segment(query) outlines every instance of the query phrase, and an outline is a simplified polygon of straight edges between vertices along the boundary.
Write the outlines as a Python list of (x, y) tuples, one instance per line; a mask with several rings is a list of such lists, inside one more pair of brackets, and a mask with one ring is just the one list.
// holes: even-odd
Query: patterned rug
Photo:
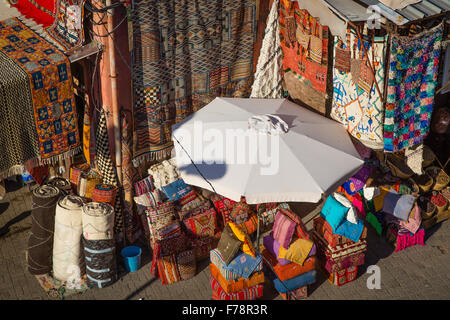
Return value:
[[(335, 36), (334, 50), (335, 52), (334, 58), (333, 79), (333, 97), (331, 115), (333, 119), (340, 122), (347, 128), (348, 132), (366, 146), (373, 149), (383, 149), (383, 132), (384, 106), (374, 84), (369, 92), (361, 89), (358, 85), (357, 80), (350, 70), (351, 54), (356, 61), (361, 63), (360, 56), (362, 56), (362, 47), (360, 42), (354, 33), (349, 32), (347, 39), (349, 46), (344, 49), (340, 49), (342, 44)], [(376, 71), (375, 77), (382, 94), (384, 87), (385, 61), (387, 42), (387, 37), (375, 37), (375, 43), (364, 41), (364, 46), (369, 56), (370, 61), (374, 61), (374, 67)], [(348, 55), (336, 54), (340, 50), (347, 51)], [(336, 56), (342, 57), (341, 61), (337, 60)], [(337, 67), (339, 62), (341, 67), (339, 70)], [(344, 66), (347, 66), (344, 71)]]
[(15, 7), (22, 14), (27, 18), (31, 19), (37, 23), (42, 25), (43, 27), (47, 27), (51, 25), (54, 21), (56, 16), (56, 0), (7, 0), (11, 6)]
[(49, 274), (45, 274), (43, 275), (37, 275), (35, 276), (37, 280), (40, 285), (45, 291), (50, 298), (56, 298), (62, 300), (69, 296), (76, 294), (80, 294), (86, 292), (89, 288), (87, 284), (87, 279), (86, 275), (82, 276), (80, 281), (72, 283), (70, 283), (67, 281), (62, 281), (54, 278)]
[(422, 142), (429, 132), (430, 123), (434, 102), (434, 98), (437, 82), (441, 41), (443, 34), (443, 22), (435, 28), (412, 37), (392, 36), (390, 57), (389, 74), (385, 112), (384, 131), (384, 151), (389, 152), (396, 152)]
[(77, 124), (78, 123), (69, 61), (60, 51), (16, 18), (12, 18), (0, 22), (0, 60), (2, 73), (0, 75), (0, 98), (2, 102), (2, 111), (0, 117), (0, 136), (7, 138), (0, 141), (1, 150), (5, 151), (4, 156), (0, 160), (0, 176), (7, 174), (20, 174), (20, 166), (28, 160), (32, 160), (35, 166), (45, 164), (54, 164), (79, 152), (81, 148)]
[(133, 63), (134, 116), (133, 161), (136, 166), (142, 161), (160, 159), (169, 155), (173, 145), (171, 139), (171, 125), (204, 106), (218, 96), (248, 97), (251, 91), (253, 63), (253, 48), (256, 36), (256, 6), (254, 0), (200, 0), (196, 1), (178, 0), (143, 0), (135, 4), (131, 14), (133, 29)]

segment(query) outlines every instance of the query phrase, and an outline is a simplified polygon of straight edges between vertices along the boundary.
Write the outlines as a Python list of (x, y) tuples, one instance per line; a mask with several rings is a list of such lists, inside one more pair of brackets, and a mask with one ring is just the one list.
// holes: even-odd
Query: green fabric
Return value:
[(382, 227), (377, 218), (372, 212), (369, 212), (366, 216), (366, 221), (373, 227), (374, 227), (378, 235), (381, 236), (382, 232)]

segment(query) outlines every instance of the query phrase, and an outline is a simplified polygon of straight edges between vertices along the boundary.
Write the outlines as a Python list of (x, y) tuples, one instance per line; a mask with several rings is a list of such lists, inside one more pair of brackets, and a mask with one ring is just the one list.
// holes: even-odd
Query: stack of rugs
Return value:
[(209, 257), (210, 250), (216, 247), (220, 237), (220, 233), (217, 224), (216, 211), (209, 201), (182, 180), (176, 166), (174, 158), (149, 167), (149, 176), (135, 183), (134, 187), (135, 195), (134, 199), (148, 240), (153, 252), (151, 271), (154, 275), (160, 278), (163, 284), (169, 284), (192, 278), (196, 273), (196, 261)]
[(241, 226), (233, 221), (231, 221), (226, 224), (217, 247), (217, 248), (210, 251), (210, 284), (212, 288), (212, 300), (253, 300), (262, 296), (263, 292), (264, 274), (262, 270), (263, 266), (261, 255), (257, 254), (248, 235)]
[(317, 245), (319, 262), (320, 267), (327, 277), (330, 283), (341, 286), (356, 279), (358, 266), (364, 264), (365, 254), (367, 247), (367, 243), (365, 239), (367, 235), (367, 229), (364, 225), (363, 220), (359, 217), (361, 214), (347, 197), (342, 193), (335, 192), (328, 197), (322, 209), (319, 217), (315, 218), (313, 222), (314, 228), (313, 233), (313, 237)]
[(307, 297), (307, 286), (316, 281), (316, 245), (311, 239), (304, 226), (299, 216), (294, 212), (284, 206), (278, 206), (275, 217), (273, 227), (271, 233), (263, 238), (262, 254), (268, 271), (267, 273), (269, 277), (273, 282), (275, 288), (287, 301), (292, 299), (299, 300)]

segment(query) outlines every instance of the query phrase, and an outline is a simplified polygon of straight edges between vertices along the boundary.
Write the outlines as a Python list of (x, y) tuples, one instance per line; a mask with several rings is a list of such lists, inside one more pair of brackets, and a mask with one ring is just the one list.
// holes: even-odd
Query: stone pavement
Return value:
[[(450, 242), (448, 241), (450, 233), (450, 221), (448, 220), (427, 231), (426, 238), (426, 246), (415, 246), (394, 254), (392, 247), (376, 235), (375, 231), (369, 227), (368, 238), (368, 250), (366, 256), (366, 264), (358, 269), (358, 278), (353, 282), (340, 287), (332, 286), (320, 272), (318, 281), (308, 289), (310, 300), (394, 299), (450, 299)], [(31, 224), (30, 210), (31, 206), (31, 197), (27, 187), (22, 188), (11, 183), (7, 185), (8, 193), (4, 200), (0, 202), (0, 300), (9, 299), (17, 300), (30, 299), (44, 300), (50, 299), (32, 275), (28, 273), (25, 256)], [(198, 273), (193, 279), (163, 286), (159, 279), (155, 279), (150, 273), (151, 254), (143, 244), (144, 249), (140, 271), (126, 274), (123, 270), (123, 266), (119, 264), (120, 279), (110, 287), (99, 289), (91, 289), (82, 294), (70, 296), (66, 299), (87, 300), (113, 300), (136, 299), (153, 300), (158, 299), (207, 300), (211, 299), (211, 289), (209, 285), (209, 276), (208, 259), (198, 263)], [(375, 264), (381, 269), (381, 289), (368, 290), (366, 283), (370, 274), (366, 273), (367, 267)], [(282, 299), (268, 281), (264, 288), (264, 299)]]

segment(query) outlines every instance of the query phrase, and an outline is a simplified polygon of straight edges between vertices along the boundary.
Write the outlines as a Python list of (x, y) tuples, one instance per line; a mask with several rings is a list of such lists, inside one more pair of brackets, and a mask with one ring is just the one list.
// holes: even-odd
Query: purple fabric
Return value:
[(296, 227), (296, 223), (288, 217), (279, 211), (276, 215), (274, 224), (273, 229), (273, 238), (281, 245), (285, 248), (288, 248), (291, 242)]
[(365, 185), (367, 180), (371, 173), (373, 169), (373, 167), (365, 165), (353, 176), (343, 185), (344, 188), (349, 195), (352, 195), (362, 190)]
[[(278, 257), (278, 256), (280, 245), (273, 237), (272, 235), (268, 235), (263, 238), (263, 244), (265, 248), (269, 251), (269, 253), (276, 257)], [(285, 259), (279, 258), (277, 258), (278, 262), (282, 265), (286, 265), (291, 263), (291, 261)]]

